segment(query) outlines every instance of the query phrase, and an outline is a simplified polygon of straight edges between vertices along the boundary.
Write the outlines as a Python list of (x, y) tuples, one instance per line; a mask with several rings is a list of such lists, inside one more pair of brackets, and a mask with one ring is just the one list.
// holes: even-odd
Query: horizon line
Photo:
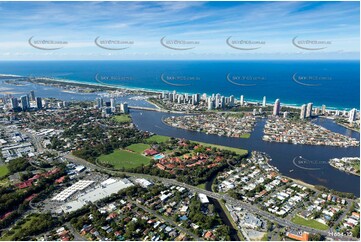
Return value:
[(110, 59), (105, 60), (99, 59), (66, 59), (62, 60), (50, 59), (37, 59), (29, 60), (25, 59), (21, 59), (19, 60), (0, 60), (0, 62), (15, 62), (20, 61), (18, 62), (29, 61), (42, 61), (40, 62), (45, 61), (360, 61), (360, 59), (120, 59), (108, 60)]

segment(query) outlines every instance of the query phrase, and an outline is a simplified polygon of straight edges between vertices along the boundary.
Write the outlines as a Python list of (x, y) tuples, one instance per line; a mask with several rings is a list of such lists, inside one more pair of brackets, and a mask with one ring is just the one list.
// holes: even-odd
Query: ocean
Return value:
[(234, 95), (238, 100), (240, 95), (244, 95), (245, 101), (262, 101), (263, 96), (267, 96), (267, 103), (273, 103), (278, 97), (283, 105), (299, 106), (305, 103), (312, 102), (316, 106), (326, 105), (327, 109), (348, 109), (355, 108), (360, 109), (360, 61), (323, 61), (319, 60), (305, 61), (284, 60), (276, 61), (195, 61), (190, 61), (4, 61), (0, 62), (0, 74), (11, 74), (25, 76), (49, 77), (61, 80), (129, 88), (136, 88), (154, 91), (175, 91), (183, 93), (208, 93), (206, 94), (219, 93), (225, 96)]

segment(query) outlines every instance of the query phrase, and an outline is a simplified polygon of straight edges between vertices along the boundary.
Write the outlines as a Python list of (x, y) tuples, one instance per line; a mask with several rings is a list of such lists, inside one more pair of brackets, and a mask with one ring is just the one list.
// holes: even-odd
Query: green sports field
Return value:
[(155, 136), (152, 136), (146, 139), (147, 141), (152, 142), (162, 143), (167, 141), (171, 138), (167, 136), (157, 135), (153, 135)]
[(6, 165), (1, 165), (0, 168), (0, 178), (6, 176), (9, 172), (9, 171)]
[(135, 152), (139, 154), (142, 154), (144, 150), (149, 149), (150, 147), (150, 145), (141, 143), (136, 143), (138, 144), (133, 144), (125, 148), (127, 149)]
[(116, 122), (123, 123), (127, 123), (131, 122), (131, 119), (129, 115), (122, 114), (124, 115), (118, 115), (113, 117), (113, 118)]
[(293, 222), (296, 224), (302, 225), (316, 229), (323, 230), (328, 230), (329, 228), (328, 226), (321, 223), (313, 219), (308, 219), (308, 220), (301, 217), (297, 215), (292, 219), (292, 223)]
[(142, 165), (148, 165), (151, 159), (140, 154), (135, 153), (124, 150), (116, 150), (112, 153), (107, 155), (102, 155), (98, 158), (102, 163), (106, 163), (111, 164), (113, 165), (115, 169), (119, 169), (123, 167), (127, 169), (128, 168), (135, 168)]
[(191, 141), (197, 143), (198, 143), (206, 147), (215, 147), (220, 149), (232, 151), (238, 154), (244, 156), (242, 155), (247, 155), (248, 153), (248, 151), (243, 149), (236, 148), (224, 146), (211, 144), (202, 142), (195, 141)]

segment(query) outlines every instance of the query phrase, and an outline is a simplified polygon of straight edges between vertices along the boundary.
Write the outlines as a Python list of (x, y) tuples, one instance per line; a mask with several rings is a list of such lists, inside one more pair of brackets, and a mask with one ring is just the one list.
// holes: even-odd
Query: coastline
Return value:
[(352, 175), (360, 177), (360, 173), (349, 172), (338, 168), (331, 163), (329, 161), (329, 165), (338, 170), (346, 173)]
[(350, 127), (344, 124), (338, 122), (334, 122), (337, 124), (343, 127), (356, 132), (360, 133), (360, 130), (353, 128)]
[(292, 178), (283, 174), (279, 172), (280, 175), (285, 178), (289, 180), (291, 180), (296, 183), (300, 185), (302, 185), (311, 189), (316, 190), (317, 190), (315, 186), (315, 185), (310, 184), (298, 179)]
[[(151, 95), (160, 94), (163, 92), (171, 92), (172, 90), (153, 89), (138, 87), (132, 87), (117, 85), (108, 85), (100, 82), (96, 83), (85, 82), (77, 80), (61, 79), (46, 77), (35, 77), (46, 81), (58, 83), (69, 84), (77, 85), (82, 86), (99, 87), (108, 88), (112, 90), (121, 90), (135, 92), (137, 93), (142, 92)], [(305, 103), (281, 103), (282, 107), (301, 109), (301, 105)], [(348, 107), (328, 107), (325, 111), (333, 111), (340, 110), (340, 111), (347, 110), (345, 111), (352, 109)], [(0, 77), (25, 78), (29, 78), (29, 77), (12, 74), (0, 74)], [(255, 99), (249, 98), (247, 102), (253, 104), (262, 103), (262, 100)], [(195, 94), (197, 93), (185, 92), (177, 92), (184, 95), (186, 93), (191, 94)], [(266, 106), (273, 106), (273, 103), (266, 103)], [(33, 79), (33, 82), (40, 83)], [(209, 96), (211, 94), (205, 93)]]
[[(360, 133), (360, 130), (353, 128), (350, 127), (342, 123), (335, 121), (334, 122), (334, 123), (343, 127), (350, 130)], [(335, 118), (333, 117), (317, 116), (320, 118), (328, 119), (333, 120), (335, 120)]]

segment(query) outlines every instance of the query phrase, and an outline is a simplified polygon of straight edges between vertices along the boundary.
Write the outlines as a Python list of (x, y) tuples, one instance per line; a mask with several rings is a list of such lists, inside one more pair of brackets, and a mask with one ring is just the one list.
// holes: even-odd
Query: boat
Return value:
[(289, 170), (290, 173), (294, 171), (292, 168), (291, 170)]

